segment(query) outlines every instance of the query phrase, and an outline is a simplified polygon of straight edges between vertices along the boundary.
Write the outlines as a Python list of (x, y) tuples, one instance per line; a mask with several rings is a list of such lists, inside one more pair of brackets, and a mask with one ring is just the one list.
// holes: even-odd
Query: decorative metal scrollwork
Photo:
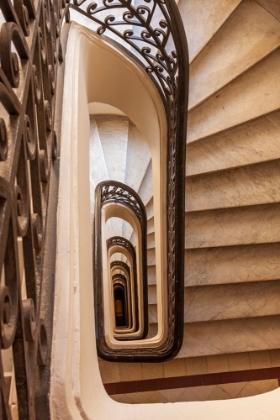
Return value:
[(108, 251), (111, 247), (115, 246), (119, 246), (125, 248), (130, 254), (133, 259), (136, 258), (135, 255), (135, 250), (131, 242), (125, 238), (119, 236), (115, 236), (110, 238), (107, 240), (107, 245)]
[(128, 274), (129, 276), (130, 272), (130, 268), (129, 267), (125, 262), (121, 261), (114, 261), (110, 263), (110, 268), (112, 269), (114, 267), (118, 266), (124, 269)]
[[(40, 418), (41, 411), (48, 418), (48, 404), (41, 410), (38, 400), (48, 400), (48, 392), (42, 393), (41, 380), (48, 375), (51, 342), (50, 329), (46, 329), (41, 303), (48, 202), (50, 187), (50, 172), (52, 167), (53, 143), (57, 140), (54, 126), (56, 94), (57, 72), (61, 63), (55, 59), (60, 47), (60, 36), (62, 24), (68, 9), (58, 0), (0, 0), (0, 179), (0, 311), (1, 339), (0, 368), (1, 398), (0, 418), (12, 419), (11, 404), (13, 405), (13, 412), (19, 419)], [(7, 367), (7, 353), (14, 366)], [(11, 383), (15, 383), (15, 389), (11, 388)], [(53, 302), (48, 302), (50, 308)]]
[(128, 207), (132, 209), (134, 213), (137, 217), (139, 219), (140, 223), (144, 223), (145, 213), (145, 209), (139, 198), (135, 192), (130, 188), (119, 182), (115, 181), (107, 181), (102, 183), (101, 198), (101, 203), (103, 204), (106, 202), (115, 202), (121, 204), (123, 204)]

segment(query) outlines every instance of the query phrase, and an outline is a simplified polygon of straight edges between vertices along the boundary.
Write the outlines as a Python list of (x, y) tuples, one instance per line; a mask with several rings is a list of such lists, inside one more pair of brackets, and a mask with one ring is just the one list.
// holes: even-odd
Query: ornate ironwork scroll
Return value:
[(117, 279), (120, 279), (124, 281), (125, 283), (127, 280), (126, 278), (123, 274), (119, 273), (114, 275), (113, 274), (112, 279), (113, 281)]
[(118, 266), (122, 268), (126, 271), (129, 276), (130, 274), (130, 269), (128, 265), (122, 261), (114, 261), (110, 263), (110, 268), (112, 269), (114, 267)]
[(116, 246), (118, 246), (126, 249), (130, 254), (132, 258), (136, 260), (135, 251), (135, 249), (130, 241), (120, 236), (116, 236), (109, 238), (107, 241), (107, 245), (108, 251), (111, 247)]
[[(0, 364), (1, 402), (0, 415), (1, 419), (10, 419), (17, 414), (19, 419), (34, 419), (40, 417), (38, 387), (46, 371), (50, 356), (50, 336), (41, 310), (44, 257), (46, 238), (46, 229), (51, 168), (57, 155), (57, 136), (54, 128), (56, 93), (61, 88), (57, 87), (57, 72), (63, 60), (60, 36), (62, 23), (68, 13), (65, 2), (57, 0), (13, 0), (0, 0), (0, 197), (0, 307), (1, 341)], [(49, 417), (48, 408), (45, 408), (44, 419)]]
[[(143, 66), (155, 84), (161, 96), (166, 112), (166, 118), (168, 126), (168, 133), (166, 141), (167, 157), (166, 165), (167, 177), (166, 189), (167, 205), (167, 235), (166, 239), (167, 249), (167, 278), (166, 282), (168, 287), (168, 337), (164, 346), (153, 356), (151, 350), (138, 349), (138, 361), (166, 360), (175, 357), (182, 345), (184, 321), (183, 313), (184, 308), (184, 240), (185, 193), (186, 120), (187, 116), (188, 88), (188, 49), (182, 20), (174, 0), (103, 0), (95, 3), (90, 0), (73, 0), (70, 7), (85, 16), (97, 24), (97, 33), (103, 35), (104, 33)], [(123, 354), (122, 359), (126, 361), (135, 360), (135, 351), (133, 356)]]

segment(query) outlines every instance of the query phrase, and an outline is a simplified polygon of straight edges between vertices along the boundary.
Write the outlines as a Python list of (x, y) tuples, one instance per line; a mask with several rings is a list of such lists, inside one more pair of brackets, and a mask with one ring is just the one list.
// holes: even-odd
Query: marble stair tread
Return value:
[(124, 183), (125, 178), (128, 132), (129, 122), (127, 117), (107, 115), (99, 115), (95, 117), (103, 150), (105, 160), (108, 172), (109, 179), (118, 181)]
[(150, 284), (152, 285), (148, 285), (148, 301), (149, 305), (152, 305), (157, 303), (157, 288), (155, 284)]
[(187, 213), (185, 221), (186, 226), (185, 235), (185, 249), (208, 247), (206, 248), (215, 247), (264, 243), (268, 243), (279, 242), (280, 236), (280, 203), (274, 204), (240, 207), (228, 209), (213, 210), (202, 212), (197, 212)]
[(267, 55), (280, 46), (280, 23), (260, 6), (252, 0), (244, 0), (209, 42), (194, 61), (190, 67), (189, 109), (193, 108), (244, 72)]
[(122, 236), (127, 239), (130, 240), (131, 237), (133, 233), (133, 229), (131, 225), (128, 222), (124, 221), (122, 223)]
[(184, 295), (184, 321), (189, 323), (196, 322), (203, 322), (230, 319), (250, 318), (275, 315), (279, 315), (280, 308), (279, 304), (280, 300), (280, 280), (272, 281), (229, 284), (211, 286), (195, 287), (191, 287), (185, 288)]
[(158, 323), (157, 306), (157, 304), (149, 304), (148, 306), (149, 320), (149, 324), (153, 324)]
[(195, 323), (189, 323), (184, 325), (184, 335), (182, 348), (177, 357), (180, 358), (217, 355), (218, 354), (223, 354), (248, 352), (252, 352), (264, 350), (280, 349), (280, 316), (275, 315), (262, 317), (215, 321)]
[(278, 49), (220, 90), (189, 113), (188, 120), (188, 125), (187, 142), (190, 143), (213, 135), (228, 129), (272, 112), (280, 108), (280, 96), (278, 90), (274, 87), (279, 85), (280, 77), (279, 73), (280, 59), (280, 50)]
[[(218, 321), (232, 319), (252, 318), (279, 315), (280, 289), (280, 280), (274, 280), (276, 281), (258, 282), (229, 284), (223, 285), (196, 287), (189, 287), (184, 289), (184, 323), (193, 323)], [(158, 322), (156, 303), (149, 302), (150, 323)]]
[(147, 221), (148, 221), (152, 218), (154, 217), (153, 206), (153, 196), (145, 206), (146, 212)]
[(126, 167), (125, 174), (125, 184), (130, 186), (134, 191), (138, 192), (141, 184), (144, 177), (150, 161), (151, 157), (150, 150), (148, 144), (136, 126), (130, 121), (129, 122), (127, 149)]
[(244, 166), (280, 158), (279, 138), (280, 122), (280, 111), (269, 114), (256, 120), (248, 122), (206, 139), (196, 142), (187, 144), (187, 153), (186, 176), (193, 176), (205, 173), (209, 173), (237, 167)]
[(248, 245), (242, 246), (208, 248), (194, 249), (185, 251), (185, 287), (220, 284), (276, 280), (280, 279), (280, 243), (273, 243), (271, 244)]
[(197, 211), (244, 206), (273, 203), (280, 201), (280, 160), (276, 160), (229, 170), (221, 172), (193, 177), (187, 179), (185, 190), (186, 194), (186, 211)]
[(155, 248), (150, 248), (152, 249), (147, 249), (147, 265), (149, 266), (151, 265), (155, 265)]
[(138, 192), (138, 193), (144, 204), (146, 206), (149, 202), (153, 196), (153, 184), (152, 167), (152, 163), (151, 160), (147, 168)]
[(151, 265), (147, 267), (148, 277), (148, 283), (149, 287), (152, 285), (156, 286), (156, 269), (155, 265)]
[(190, 62), (193, 60), (228, 18), (235, 9), (241, 2), (241, 0), (213, 0), (210, 2), (204, 2), (202, 7), (201, 3), (196, 0), (190, 0), (188, 1), (180, 1), (178, 5), (183, 22), (188, 42), (189, 50), (189, 56)]
[(263, 7), (280, 22), (280, 4), (278, 0), (255, 0), (256, 2), (257, 3)]
[(153, 233), (154, 231), (154, 217), (153, 217), (147, 221), (147, 234)]
[(147, 249), (155, 248), (155, 236), (154, 232), (147, 234)]
[[(90, 151), (89, 149), (90, 159), (90, 178), (91, 200), (92, 211), (94, 207), (94, 194), (95, 188), (98, 183), (109, 179), (108, 173), (103, 153), (103, 151), (96, 123), (94, 116), (90, 116), (90, 136), (89, 143)], [(91, 163), (94, 162), (94, 164)]]

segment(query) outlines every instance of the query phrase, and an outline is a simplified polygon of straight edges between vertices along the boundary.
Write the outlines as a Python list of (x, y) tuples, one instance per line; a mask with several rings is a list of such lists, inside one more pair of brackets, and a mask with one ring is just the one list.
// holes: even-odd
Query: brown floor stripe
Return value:
[(239, 371), (197, 375), (163, 378), (138, 381), (133, 381), (110, 383), (104, 384), (105, 389), (109, 395), (124, 394), (139, 392), (152, 391), (181, 388), (223, 384), (241, 382), (247, 382), (259, 380), (276, 379), (280, 379), (280, 367), (276, 367), (272, 368), (259, 369)]

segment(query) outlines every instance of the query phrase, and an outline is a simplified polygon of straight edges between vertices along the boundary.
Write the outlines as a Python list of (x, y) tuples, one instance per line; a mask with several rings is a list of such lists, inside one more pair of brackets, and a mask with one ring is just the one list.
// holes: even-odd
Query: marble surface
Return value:
[(280, 78), (279, 74), (280, 56), (280, 50), (277, 50), (250, 69), (205, 101), (199, 106), (189, 113), (188, 120), (188, 130), (187, 139), (188, 143), (210, 136), (259, 117), (274, 111), (280, 108), (280, 96), (278, 91), (274, 86), (278, 86)]
[(180, 13), (182, 17), (188, 42), (190, 61), (192, 61), (195, 57), (203, 48), (231, 14), (238, 5), (240, 4), (241, 0), (213, 0), (210, 2), (204, 2), (202, 4), (196, 0), (181, 0), (178, 5)]
[(257, 351), (261, 350), (280, 349), (280, 316), (266, 316), (264, 317), (238, 319), (206, 322), (185, 324), (184, 329), (184, 336), (183, 345), (178, 357), (189, 357), (209, 355), (233, 353)]
[(157, 302), (157, 288), (155, 284), (152, 284), (148, 286), (148, 303), (151, 304), (156, 304)]
[(147, 252), (147, 264), (148, 266), (153, 265), (155, 265), (155, 250), (153, 247), (152, 249), (148, 249)]
[(90, 151), (89, 149), (90, 169), (90, 174), (91, 196), (91, 204), (93, 207), (94, 197), (94, 192), (95, 188), (98, 183), (109, 179), (108, 173), (103, 153), (103, 151), (95, 119), (92, 115), (90, 118), (90, 139), (89, 143)]
[(147, 234), (154, 232), (154, 217), (150, 218), (147, 222)]
[(280, 112), (276, 112), (231, 129), (198, 142), (190, 143), (187, 146), (187, 154), (186, 175), (189, 176), (231, 168), (253, 164), (259, 162), (280, 158), (279, 138), (280, 122)]
[(127, 149), (128, 133), (129, 121), (127, 117), (117, 116), (105, 116), (97, 115), (95, 118), (103, 150), (104, 157), (106, 164), (109, 177), (111, 180), (115, 180), (121, 182), (125, 182), (125, 175), (126, 161)]
[(212, 248), (208, 248), (185, 251), (185, 286), (192, 286), (218, 284), (248, 282), (266, 280), (276, 280), (280, 279), (280, 243), (268, 244)]
[(156, 285), (156, 269), (155, 265), (148, 265), (148, 284), (151, 285)]
[(243, 206), (248, 206), (258, 204), (274, 203), (280, 201), (280, 160), (267, 162), (225, 171), (215, 174), (202, 175), (192, 178), (188, 178), (186, 184), (186, 211), (196, 211)]
[(177, 388), (177, 389), (154, 391), (150, 392), (148, 391), (139, 393), (123, 394), (112, 396), (115, 401), (131, 404), (156, 403), (166, 403), (171, 402), (171, 403), (187, 401), (206, 401), (223, 400), (235, 398), (243, 398), (243, 397), (256, 395), (270, 391), (278, 388), (278, 379), (270, 380), (246, 382), (199, 387)]
[(147, 234), (147, 249), (155, 248), (155, 236), (154, 232)]
[(138, 192), (142, 181), (145, 174), (151, 158), (150, 150), (148, 144), (145, 140), (142, 135), (138, 129), (133, 123), (129, 122), (127, 149), (126, 169), (125, 174), (125, 183)]
[(278, 315), (280, 310), (279, 306), (280, 296), (280, 280), (270, 281), (245, 283), (227, 284), (213, 286), (195, 287), (185, 288), (184, 299), (184, 321), (188, 323), (195, 322), (203, 322), (219, 320), (259, 317), (273, 315)]
[(100, 359), (99, 362), (100, 372), (104, 383), (109, 383), (125, 381), (134, 381), (148, 379), (167, 378), (172, 377), (198, 375), (216, 373), (276, 367), (280, 365), (280, 350), (273, 350), (267, 351), (263, 351), (235, 353), (220, 355), (205, 356), (186, 358), (176, 358), (167, 362), (156, 364), (154, 369), (151, 369), (151, 364), (139, 363), (124, 364), (127, 369), (122, 369), (123, 364), (107, 362)]
[(244, 0), (236, 10), (209, 42), (194, 61), (190, 67), (189, 109), (192, 109), (208, 97), (212, 95), (274, 50), (280, 45), (280, 23), (255, 2), (251, 0)]
[(185, 221), (186, 226), (185, 233), (185, 248), (212, 247), (260, 243), (267, 243), (278, 242), (280, 237), (280, 204), (274, 204), (234, 208), (232, 209), (225, 209), (200, 212), (187, 213)]
[(147, 204), (145, 206), (147, 218), (147, 222), (148, 221), (152, 218), (154, 213), (153, 210), (153, 198), (151, 198)]
[(256, 2), (257, 3), (263, 7), (280, 22), (280, 7), (279, 0), (255, 0)]
[(138, 192), (138, 193), (142, 200), (145, 206), (149, 203), (153, 196), (153, 184), (152, 167), (152, 163), (151, 160), (147, 168)]
[(157, 306), (156, 304), (149, 304), (148, 308), (149, 318), (149, 324), (156, 324), (158, 323)]

